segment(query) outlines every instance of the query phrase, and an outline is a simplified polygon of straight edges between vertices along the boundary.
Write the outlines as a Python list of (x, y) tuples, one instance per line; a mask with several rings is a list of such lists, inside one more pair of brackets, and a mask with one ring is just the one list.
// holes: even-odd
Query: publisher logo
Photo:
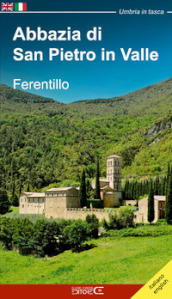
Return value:
[(73, 287), (71, 288), (72, 294), (73, 295), (104, 295), (104, 287), (100, 286), (92, 287), (80, 286), (82, 287), (78, 286), (77, 287)]

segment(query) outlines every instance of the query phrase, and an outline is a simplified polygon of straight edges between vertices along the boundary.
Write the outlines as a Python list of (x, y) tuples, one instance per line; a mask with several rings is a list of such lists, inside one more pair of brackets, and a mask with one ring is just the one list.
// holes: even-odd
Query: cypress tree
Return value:
[(161, 188), (161, 195), (166, 195), (166, 176), (165, 176), (162, 181)]
[(28, 183), (27, 188), (27, 192), (30, 192), (30, 187)]
[(172, 169), (169, 164), (168, 167), (167, 184), (166, 195), (165, 212), (165, 217), (167, 221), (168, 224), (171, 224), (172, 222)]
[(157, 176), (155, 180), (155, 184), (154, 187), (155, 185), (154, 190), (155, 195), (159, 195), (159, 182), (160, 184), (159, 180), (159, 176)]
[(129, 181), (128, 195), (128, 200), (132, 199), (131, 198), (132, 190), (132, 183), (133, 182)]
[(127, 180), (125, 184), (125, 199), (128, 199), (128, 193), (129, 181)]
[(143, 195), (147, 194), (147, 180), (144, 180), (143, 193)]
[(139, 199), (139, 198), (142, 194), (142, 182), (138, 182), (137, 186), (138, 184), (137, 189), (137, 199)]
[(9, 211), (10, 203), (8, 199), (8, 196), (6, 190), (3, 188), (1, 188), (0, 191), (0, 214), (4, 214), (8, 212)]
[(152, 182), (150, 182), (150, 187), (148, 199), (148, 221), (151, 225), (151, 223), (154, 219), (154, 193), (153, 189)]
[(95, 197), (96, 199), (100, 199), (100, 185), (99, 178), (100, 174), (99, 169), (99, 157), (97, 158), (97, 162), (96, 177), (96, 182)]
[(139, 186), (139, 196), (144, 195), (143, 190), (143, 183), (144, 182), (140, 181)]
[(146, 183), (146, 193), (144, 194), (149, 194), (149, 186), (150, 188), (149, 184), (149, 180), (147, 178)]
[(80, 206), (83, 207), (87, 206), (87, 203), (86, 190), (85, 175), (85, 171), (83, 170), (81, 179), (80, 188), (79, 198), (80, 200)]
[(19, 205), (19, 199), (16, 193), (14, 193), (14, 197), (12, 199), (12, 205), (16, 207), (20, 206)]

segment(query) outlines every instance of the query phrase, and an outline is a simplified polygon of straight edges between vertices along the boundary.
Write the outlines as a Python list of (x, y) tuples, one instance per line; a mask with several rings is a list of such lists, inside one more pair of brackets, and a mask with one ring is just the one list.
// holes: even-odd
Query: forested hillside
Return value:
[(23, 189), (27, 190), (40, 189), (53, 183), (61, 185), (67, 180), (74, 183), (80, 181), (81, 171), (85, 167), (87, 177), (92, 178), (95, 174), (96, 155), (100, 154), (100, 164), (101, 176), (105, 176), (106, 169), (105, 165), (107, 156), (114, 153), (123, 156), (123, 177), (134, 177), (155, 175), (166, 172), (168, 162), (172, 160), (172, 79), (170, 79), (119, 98), (83, 101), (70, 104), (64, 104), (45, 98), (13, 89), (4, 85), (0, 85), (0, 165), (0, 176), (1, 184), (5, 186), (10, 193), (19, 192)]
[(88, 100), (71, 103), (69, 106), (73, 108), (77, 111), (82, 111), (82, 114), (92, 118), (104, 116), (115, 115), (115, 116), (120, 115), (130, 115), (135, 117), (155, 114), (153, 115), (161, 116), (165, 115), (169, 110), (171, 106), (172, 109), (172, 77), (170, 79), (144, 88), (121, 97), (117, 97), (109, 99), (97, 99), (92, 101)]

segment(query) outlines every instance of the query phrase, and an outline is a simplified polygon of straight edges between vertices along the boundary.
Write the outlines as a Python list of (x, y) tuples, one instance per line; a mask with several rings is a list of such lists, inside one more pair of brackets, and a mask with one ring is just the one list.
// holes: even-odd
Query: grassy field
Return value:
[(154, 237), (136, 237), (118, 238), (114, 239), (109, 237), (97, 239), (92, 242), (97, 246), (89, 250), (78, 253), (72, 253), (71, 251), (67, 251), (57, 256), (49, 258), (37, 258), (33, 256), (21, 256), (16, 252), (3, 250), (2, 245), (0, 248), (0, 284), (76, 284), (81, 283), (86, 284), (90, 283), (119, 284), (136, 284), (145, 283), (167, 263), (172, 257), (171, 235)]

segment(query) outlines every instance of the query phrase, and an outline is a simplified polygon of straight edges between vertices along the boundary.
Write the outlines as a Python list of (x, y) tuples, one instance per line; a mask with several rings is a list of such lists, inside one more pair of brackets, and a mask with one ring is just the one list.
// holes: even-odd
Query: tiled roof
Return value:
[(77, 188), (73, 187), (61, 187), (59, 188), (52, 188), (45, 191), (46, 192), (55, 192), (58, 191), (56, 192), (61, 191), (66, 191), (74, 188), (75, 189)]
[(40, 193), (37, 192), (33, 193), (34, 194), (27, 196), (30, 198), (35, 198), (40, 197), (42, 197), (40, 198), (45, 197), (45, 193)]
[(100, 190), (103, 190), (108, 188), (110, 190), (114, 190), (114, 189), (107, 185), (105, 186), (100, 188)]
[(108, 158), (122, 158), (120, 156), (116, 155), (112, 155), (110, 156), (106, 157)]
[(23, 192), (22, 194), (23, 194), (29, 195), (30, 193), (30, 195), (34, 193), (35, 192)]

